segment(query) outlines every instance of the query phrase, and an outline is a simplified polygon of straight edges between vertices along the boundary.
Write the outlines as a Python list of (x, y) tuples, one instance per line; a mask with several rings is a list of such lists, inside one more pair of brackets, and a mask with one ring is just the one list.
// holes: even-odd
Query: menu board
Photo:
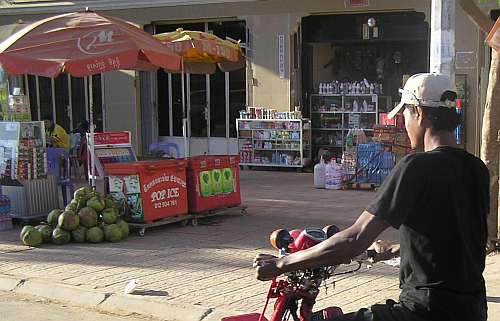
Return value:
[[(125, 163), (137, 161), (137, 159), (131, 144), (131, 133), (128, 131), (122, 131), (120, 132), (100, 132), (94, 133), (94, 145), (95, 167), (97, 176), (102, 177), (107, 177), (105, 166), (106, 164), (119, 163)], [(89, 165), (89, 176), (93, 175), (90, 172), (91, 167)], [(89, 140), (91, 134), (87, 134), (87, 139)], [(86, 152), (91, 153), (90, 148)], [(90, 153), (89, 158), (90, 160)]]
[(102, 164), (114, 163), (131, 162), (136, 160), (131, 148), (100, 148), (95, 151), (96, 156)]

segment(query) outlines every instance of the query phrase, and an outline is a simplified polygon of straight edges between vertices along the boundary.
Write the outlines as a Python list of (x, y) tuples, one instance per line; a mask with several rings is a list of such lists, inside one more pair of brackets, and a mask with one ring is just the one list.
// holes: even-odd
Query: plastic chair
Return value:
[(74, 133), (70, 135), (70, 153), (69, 151), (70, 157), (71, 171), (72, 175), (76, 178), (80, 178), (84, 177), (84, 174), (85, 168), (82, 172), (82, 168), (80, 165), (80, 160), (81, 162), (80, 155), (81, 144), (82, 142), (81, 135), (78, 133)]
[[(180, 151), (178, 146), (176, 143), (160, 142), (155, 142), (149, 146), (149, 153), (159, 152), (158, 151), (168, 155), (172, 158), (179, 158), (180, 156)], [(173, 157), (171, 152), (172, 150), (176, 153), (175, 157)]]
[[(71, 180), (71, 173), (70, 169), (71, 167), (69, 153), (65, 149), (57, 148), (47, 148), (47, 154), (48, 172), (54, 175), (58, 179), (58, 183), (61, 187), (63, 198), (64, 206), (68, 205), (68, 193), (70, 194), (69, 199), (71, 199), (74, 192), (74, 186)], [(64, 163), (64, 165), (61, 169), (61, 167)]]

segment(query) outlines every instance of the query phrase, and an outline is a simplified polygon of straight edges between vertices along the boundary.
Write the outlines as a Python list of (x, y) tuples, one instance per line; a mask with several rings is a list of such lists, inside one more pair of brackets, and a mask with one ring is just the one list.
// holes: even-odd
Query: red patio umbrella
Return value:
[(181, 60), (179, 56), (165, 48), (147, 33), (135, 26), (123, 20), (98, 14), (90, 11), (85, 11), (55, 16), (31, 23), (8, 38), (0, 44), (0, 64), (10, 74), (29, 74), (50, 77), (56, 77), (63, 72), (76, 77), (81, 77), (120, 69), (135, 70), (150, 70), (160, 67), (178, 72), (181, 68)]
[[(56, 77), (63, 72), (76, 77), (82, 77), (117, 70), (154, 70), (160, 67), (168, 70), (181, 71), (181, 58), (167, 49), (150, 35), (134, 25), (120, 19), (102, 15), (88, 10), (83, 12), (68, 13), (47, 18), (30, 24), (15, 33), (0, 44), (0, 66), (10, 74), (28, 74), (49, 77)], [(89, 147), (91, 154), (92, 183), (94, 182), (93, 135), (93, 109), (92, 92), (90, 92), (89, 106), (90, 112), (90, 134)], [(92, 91), (92, 77), (89, 77), (89, 86)]]

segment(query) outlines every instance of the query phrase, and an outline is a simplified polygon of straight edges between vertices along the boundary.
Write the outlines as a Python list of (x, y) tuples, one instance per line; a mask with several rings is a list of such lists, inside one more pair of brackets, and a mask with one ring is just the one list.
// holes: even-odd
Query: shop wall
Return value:
[[(480, 105), (479, 88), (478, 80), (479, 80), (478, 72), (484, 63), (484, 59), (481, 59), (481, 55), (484, 54), (483, 49), (484, 44), (477, 27), (470, 21), (461, 8), (457, 7), (456, 12), (455, 48), (458, 55), (456, 61), (456, 74), (463, 74), (467, 75), (468, 91), (467, 89), (468, 100), (467, 105), (464, 107), (465, 119), (466, 150), (479, 156), (481, 137), (482, 109)], [(474, 62), (470, 64), (466, 64), (458, 58), (462, 52), (474, 57)]]
[(105, 99), (105, 119), (107, 131), (130, 131), (132, 135), (132, 142), (136, 153), (140, 153), (141, 149), (140, 142), (140, 121), (135, 84), (135, 72), (131, 71), (119, 71), (103, 74), (105, 91), (104, 95)]
[[(290, 107), (290, 35), (295, 25), (292, 21), (291, 15), (287, 14), (279, 15), (258, 15), (245, 17), (250, 33), (250, 43), (251, 49), (250, 62), (252, 65), (252, 78), (253, 89), (251, 95), (250, 100), (254, 106), (261, 106), (276, 109), (280, 111), (288, 111)], [(278, 51), (278, 39), (281, 34), (284, 38), (283, 48), (285, 65), (284, 68), (284, 74), (280, 78)]]

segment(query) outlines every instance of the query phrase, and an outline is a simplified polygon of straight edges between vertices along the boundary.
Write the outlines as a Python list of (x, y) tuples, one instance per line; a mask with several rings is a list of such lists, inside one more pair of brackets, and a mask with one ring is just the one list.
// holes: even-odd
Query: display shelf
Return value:
[(300, 168), (304, 166), (302, 165), (285, 165), (273, 163), (240, 163), (240, 165), (246, 166), (265, 167), (285, 167), (296, 168)]
[[(281, 141), (296, 142), (300, 142), (300, 139), (271, 139), (255, 138), (251, 138), (255, 141)], [(240, 137), (241, 139), (245, 139), (245, 137)]]
[(310, 148), (309, 137), (307, 143), (304, 143), (303, 121), (300, 119), (255, 119), (239, 118), (236, 121), (240, 159), (240, 164), (249, 166), (282, 167), (288, 167), (299, 168), (303, 166), (304, 148), (310, 155)]
[(0, 122), (0, 178), (7, 180), (31, 180), (46, 177), (48, 170), (45, 132), (44, 123), (40, 121), (32, 122)]
[(359, 112), (353, 111), (313, 111), (310, 113), (315, 114), (375, 114), (378, 113), (374, 111), (370, 112)]
[(323, 131), (342, 131), (345, 129), (341, 128), (312, 128), (312, 130)]
[[(373, 131), (373, 126), (378, 123), (378, 95), (374, 94), (312, 94), (310, 102), (310, 108), (312, 131), (313, 133), (311, 138), (312, 152), (316, 153), (323, 148), (329, 148), (333, 150), (337, 157), (340, 157), (345, 150), (346, 138), (350, 130), (360, 129), (364, 131), (366, 135), (370, 136)], [(329, 145), (328, 142), (334, 142)]]
[(291, 132), (298, 131), (298, 129), (287, 129), (271, 128), (258, 128), (256, 129), (250, 129), (253, 131), (258, 131), (262, 130), (271, 131), (271, 130), (278, 131)]
[(254, 151), (300, 151), (300, 149), (291, 149), (275, 148), (254, 148)]

